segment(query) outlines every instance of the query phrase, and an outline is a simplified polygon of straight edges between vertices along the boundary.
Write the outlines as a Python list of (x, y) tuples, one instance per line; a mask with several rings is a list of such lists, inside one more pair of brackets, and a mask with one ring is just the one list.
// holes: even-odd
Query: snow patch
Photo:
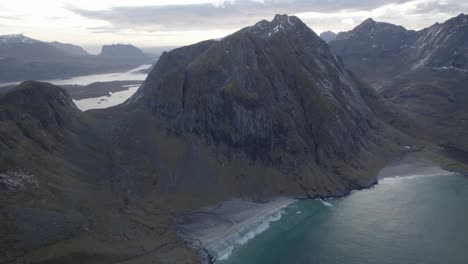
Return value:
[(39, 187), (39, 183), (35, 179), (34, 175), (24, 170), (19, 170), (15, 171), (11, 171), (0, 173), (0, 190), (4, 189), (5, 191), (10, 193), (12, 192), (16, 192), (24, 190), (28, 186)]
[(434, 67), (431, 69), (440, 70), (454, 70), (463, 72), (468, 73), (468, 70), (463, 69), (452, 66), (448, 66), (450, 67)]

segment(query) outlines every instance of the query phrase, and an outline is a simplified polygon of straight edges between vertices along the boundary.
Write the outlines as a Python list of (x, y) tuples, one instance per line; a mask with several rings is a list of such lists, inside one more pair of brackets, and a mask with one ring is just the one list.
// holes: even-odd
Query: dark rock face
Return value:
[(417, 56), (413, 68), (426, 67), (453, 67), (464, 70), (468, 70), (468, 15), (460, 14), (460, 15), (449, 20), (441, 24), (437, 23), (429, 28), (420, 31), (418, 38), (414, 45), (417, 49)]
[(262, 21), (253, 26), (241, 30), (217, 42), (213, 41), (199, 43), (189, 47), (177, 49), (163, 55), (138, 92), (129, 102), (131, 106), (142, 107), (160, 120), (165, 129), (187, 137), (194, 135), (200, 136), (213, 146), (226, 145), (230, 148), (246, 154), (250, 159), (272, 164), (289, 173), (300, 170), (304, 166), (330, 168), (334, 162), (351, 162), (363, 146), (367, 145), (378, 122), (363, 99), (357, 86), (324, 41), (297, 18), (277, 15), (272, 22)]
[(441, 24), (438, 23), (428, 28), (418, 31), (407, 30), (402, 27), (387, 23), (378, 22), (368, 19), (349, 32), (340, 33), (334, 41), (330, 42), (330, 46), (343, 60), (345, 65), (362, 77), (378, 89), (389, 79), (406, 72), (422, 68), (439, 67), (454, 67), (467, 70), (468, 52), (468, 16), (462, 14)]
[(325, 31), (320, 34), (320, 38), (321, 38), (326, 42), (328, 43), (336, 38), (337, 34), (331, 31)]
[(351, 31), (339, 34), (337, 38), (329, 44), (335, 52), (342, 57), (345, 64), (350, 69), (361, 76), (383, 95), (389, 99), (401, 109), (415, 115), (417, 122), (421, 122), (421, 129), (414, 130), (409, 132), (418, 137), (427, 138), (440, 144), (453, 146), (464, 150), (468, 149), (468, 139), (465, 135), (466, 127), (466, 114), (468, 110), (465, 103), (468, 98), (465, 88), (468, 74), (468, 15), (461, 14), (441, 24), (437, 23), (430, 27), (419, 31), (409, 31), (401, 27), (385, 23), (381, 23), (368, 19)]
[(409, 55), (412, 51), (412, 44), (415, 40), (415, 32), (406, 30), (405, 28), (386, 23), (376, 22), (372, 19), (368, 19), (351, 31), (339, 33), (335, 40), (329, 43), (333, 50), (338, 55), (343, 59), (345, 66), (352, 70), (365, 80), (378, 87), (380, 82), (409, 68)]

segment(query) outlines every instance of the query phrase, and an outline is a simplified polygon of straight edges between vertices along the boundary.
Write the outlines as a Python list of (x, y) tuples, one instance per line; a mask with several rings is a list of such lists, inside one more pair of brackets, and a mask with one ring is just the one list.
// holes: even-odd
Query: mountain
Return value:
[(348, 68), (359, 74), (359, 76), (370, 83), (374, 86), (378, 86), (383, 81), (411, 68), (411, 57), (410, 55), (413, 51), (413, 43), (416, 39), (416, 32), (407, 30), (403, 27), (381, 22), (376, 22), (371, 19), (367, 19), (351, 31), (339, 33), (335, 39), (329, 43), (333, 50), (341, 57)]
[(462, 70), (468, 70), (468, 15), (460, 14), (460, 15), (449, 20), (441, 24), (437, 23), (429, 28), (420, 31), (414, 45), (417, 49), (417, 53), (413, 64), (413, 68), (430, 67), (435, 67), (439, 68), (444, 67), (453, 67)]
[[(153, 115), (164, 129), (187, 138), (196, 137), (205, 142), (227, 158), (234, 153), (240, 157), (277, 169), (281, 178), (292, 174), (301, 175), (295, 183), (297, 190), (325, 195), (344, 193), (347, 189), (366, 185), (370, 179), (351, 167), (363, 169), (366, 165), (357, 158), (376, 147), (374, 140), (378, 129), (381, 125), (363, 98), (359, 87), (324, 41), (296, 17), (277, 15), (272, 22), (262, 21), (253, 26), (241, 30), (219, 41), (208, 41), (164, 53), (139, 90), (127, 103), (128, 107), (140, 109)], [(339, 174), (338, 178), (329, 178), (330, 173)], [(346, 164), (355, 164), (343, 167), (339, 164)], [(311, 184), (321, 182), (323, 186)]]
[(173, 228), (174, 219), (200, 207), (236, 197), (247, 197), (256, 201), (264, 201), (279, 195), (306, 197), (342, 196), (354, 189), (367, 187), (375, 183), (376, 171), (402, 152), (403, 146), (413, 142), (381, 121), (378, 113), (385, 108), (381, 97), (346, 70), (327, 44), (295, 16), (278, 15), (271, 21), (263, 21), (234, 33), (219, 41), (206, 41), (164, 53), (136, 94), (124, 104), (107, 109), (79, 112), (64, 89), (47, 84), (29, 81), (0, 97), (0, 245), (2, 262), (71, 263), (199, 263), (196, 249), (180, 239)]
[(31, 44), (40, 42), (40, 41), (27, 37), (21, 34), (12, 34), (10, 35), (1, 35), (0, 38), (0, 43), (5, 44), (28, 43)]
[(0, 36), (0, 56), (4, 58), (11, 57), (23, 57), (27, 58), (32, 57), (41, 57), (48, 58), (46, 57), (67, 56), (84, 56), (89, 55), (85, 50), (78, 46), (70, 44), (66, 44), (58, 42), (44, 42), (27, 37), (21, 34), (17, 34), (15, 35), (4, 35)]
[(340, 33), (334, 41), (329, 43), (332, 48), (343, 60), (346, 66), (359, 73), (361, 77), (378, 89), (388, 80), (398, 75), (415, 69), (437, 67), (437, 68), (454, 67), (463, 70), (467, 69), (468, 55), (467, 51), (468, 47), (467, 41), (468, 37), (468, 16), (462, 14), (441, 24), (437, 23), (430, 27), (419, 31), (407, 30), (403, 27), (381, 22), (376, 22), (370, 18), (366, 20), (351, 31)]
[(135, 46), (131, 45), (118, 44), (114, 44), (112, 45), (105, 45), (102, 47), (102, 51), (100, 55), (100, 56), (109, 57), (143, 57), (145, 56), (143, 52)]
[(333, 50), (343, 59), (345, 66), (361, 76), (383, 95), (389, 99), (401, 109), (416, 115), (418, 120), (424, 123), (425, 129), (413, 133), (420, 137), (428, 137), (439, 144), (460, 149), (464, 151), (468, 150), (468, 138), (464, 134), (467, 128), (466, 121), (468, 109), (465, 103), (468, 99), (468, 95), (464, 90), (468, 72), (468, 15), (461, 14), (442, 23), (437, 23), (430, 27), (419, 31), (407, 30), (400, 26), (378, 22), (368, 19), (351, 31), (339, 34), (335, 40), (329, 43)]
[(154, 55), (150, 54), (143, 53), (140, 49), (132, 45), (116, 44), (111, 45), (103, 45), (101, 53), (97, 56), (110, 61), (114, 61), (117, 63), (138, 63), (143, 62), (148, 64), (152, 63), (154, 59)]
[[(0, 97), (0, 246), (0, 263), (20, 261), (42, 263), (106, 263), (148, 257), (159, 262), (167, 259), (179, 263), (195, 263), (196, 257), (169, 229), (171, 215), (177, 210), (176, 206), (169, 213), (157, 200), (165, 196), (161, 193), (154, 202), (143, 201), (144, 195), (125, 193), (132, 188), (132, 178), (121, 178), (113, 171), (126, 166), (114, 164), (114, 144), (119, 144), (118, 133), (114, 132), (125, 128), (119, 127), (124, 121), (114, 121), (105, 113), (100, 117), (80, 112), (64, 89), (45, 83), (27, 81)], [(158, 193), (158, 186), (154, 183), (146, 185)], [(154, 179), (154, 172), (146, 171)]]
[(16, 58), (25, 60), (26, 59), (41, 59), (45, 60), (49, 58), (60, 58), (69, 56), (67, 53), (47, 43), (43, 42), (31, 42), (33, 43), (25, 42), (7, 42), (3, 43), (0, 43), (0, 57), (4, 59)]
[(71, 56), (87, 56), (89, 55), (82, 47), (71, 44), (66, 44), (55, 41), (48, 43), (51, 45), (65, 53)]
[[(155, 60), (154, 56), (150, 56), (141, 52), (137, 47), (120, 45), (104, 47), (104, 56), (96, 56), (88, 54), (83, 48), (75, 45), (56, 42), (44, 42), (32, 39), (22, 35), (6, 35), (0, 37), (0, 82), (6, 82), (21, 81), (31, 79), (41, 80), (65, 78), (81, 75), (93, 74), (114, 71), (119, 71), (131, 69), (144, 64), (151, 64)], [(106, 52), (107, 48), (114, 51)]]
[(325, 31), (320, 34), (320, 38), (321, 38), (326, 42), (328, 43), (336, 38), (337, 34), (331, 31)]

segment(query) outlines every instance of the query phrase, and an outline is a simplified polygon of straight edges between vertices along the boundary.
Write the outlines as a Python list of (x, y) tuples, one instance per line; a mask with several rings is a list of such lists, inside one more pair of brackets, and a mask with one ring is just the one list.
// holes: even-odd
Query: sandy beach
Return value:
[(266, 203), (258, 203), (238, 198), (223, 202), (215, 206), (203, 208), (197, 211), (180, 218), (177, 224), (177, 229), (182, 236), (195, 240), (216, 259), (223, 259), (229, 257), (235, 245), (242, 245), (257, 235), (268, 229), (270, 223), (281, 219), (282, 210), (296, 200), (289, 198), (281, 197)]
[(442, 169), (440, 166), (429, 160), (419, 157), (418, 153), (412, 153), (408, 154), (399, 160), (389, 164), (380, 171), (377, 177), (380, 179), (394, 177), (424, 176), (443, 175), (450, 175), (455, 173)]
[[(229, 257), (234, 247), (245, 244), (248, 241), (269, 228), (270, 223), (279, 220), (285, 208), (296, 200), (291, 198), (281, 197), (266, 203), (257, 203), (247, 200), (238, 198), (223, 202), (215, 206), (206, 207), (192, 213), (179, 217), (176, 227), (180, 235), (196, 247), (207, 252), (216, 260), (221, 260)], [(386, 178), (424, 176), (447, 175), (454, 174), (454, 172), (446, 171), (436, 164), (420, 156), (416, 153), (411, 153), (394, 162), (390, 163), (379, 172), (377, 177), (380, 181)]]

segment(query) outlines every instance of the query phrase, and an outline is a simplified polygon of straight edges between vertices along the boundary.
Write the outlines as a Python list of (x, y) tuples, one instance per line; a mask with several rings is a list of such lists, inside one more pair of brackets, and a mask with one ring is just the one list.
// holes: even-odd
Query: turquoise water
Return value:
[(233, 251), (229, 259), (217, 263), (229, 264), (296, 263), (301, 264), (312, 263), (361, 264), (369, 263), (378, 264), (445, 264), (468, 264), (468, 178), (460, 175), (443, 176), (429, 176), (382, 179), (378, 185), (371, 189), (354, 192), (349, 197), (322, 202), (317, 200), (298, 201), (287, 208), (281, 220), (272, 223), (268, 230)]

